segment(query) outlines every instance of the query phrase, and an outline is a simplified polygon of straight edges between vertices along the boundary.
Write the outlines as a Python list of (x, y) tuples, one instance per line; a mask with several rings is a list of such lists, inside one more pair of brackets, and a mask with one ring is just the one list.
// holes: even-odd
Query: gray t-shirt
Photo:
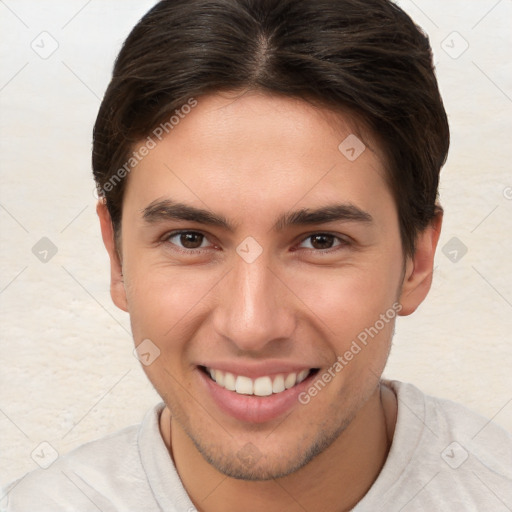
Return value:
[[(392, 445), (386, 463), (374, 484), (352, 512), (375, 512), (447, 511), (512, 512), (512, 436), (491, 422), (452, 402), (427, 396), (411, 384), (389, 381), (398, 398), (398, 418)], [(84, 445), (57, 460), (46, 470), (38, 469), (11, 484), (2, 492), (1, 512), (122, 512), (195, 512), (194, 507), (183, 486), (159, 431), (159, 417), (163, 403), (148, 412), (140, 426), (132, 426), (112, 435)]]

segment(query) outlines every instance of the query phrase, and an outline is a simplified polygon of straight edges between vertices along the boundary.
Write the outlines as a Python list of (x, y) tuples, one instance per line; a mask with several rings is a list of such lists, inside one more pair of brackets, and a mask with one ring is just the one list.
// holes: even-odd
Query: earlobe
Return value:
[(431, 287), (433, 274), (433, 268), (435, 252), (440, 235), (443, 215), (441, 210), (427, 228), (418, 234), (416, 241), (416, 248), (414, 256), (408, 258), (406, 264), (406, 269), (399, 301), (402, 306), (400, 316), (406, 316), (412, 314), (425, 299)]
[(111, 278), (110, 290), (112, 299), (115, 305), (124, 311), (128, 311), (126, 292), (124, 284), (121, 259), (116, 246), (113, 226), (111, 218), (105, 203), (100, 200), (97, 205), (96, 209), (100, 222), (101, 231), (104, 244), (110, 258)]

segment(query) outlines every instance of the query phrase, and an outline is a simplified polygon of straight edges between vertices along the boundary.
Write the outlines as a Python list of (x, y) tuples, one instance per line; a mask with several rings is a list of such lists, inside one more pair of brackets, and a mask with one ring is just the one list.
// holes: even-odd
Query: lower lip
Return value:
[(240, 421), (251, 423), (264, 423), (275, 419), (290, 411), (295, 406), (300, 405), (298, 398), (299, 394), (307, 388), (310, 380), (314, 374), (309, 375), (304, 381), (285, 391), (264, 397), (252, 395), (243, 395), (226, 389), (220, 386), (202, 371), (198, 368), (198, 372), (210, 395), (215, 403), (223, 412)]

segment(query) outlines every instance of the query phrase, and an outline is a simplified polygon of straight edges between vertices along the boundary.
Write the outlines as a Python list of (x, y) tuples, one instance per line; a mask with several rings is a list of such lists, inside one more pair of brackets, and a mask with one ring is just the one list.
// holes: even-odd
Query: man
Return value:
[(437, 202), (438, 175), (448, 153), (449, 129), (433, 70), (429, 41), (400, 9), (386, 0), (165, 0), (156, 5), (133, 30), (120, 53), (94, 129), (93, 168), (100, 195), (98, 210), (103, 239), (111, 260), (111, 294), (116, 305), (130, 314), (133, 336), (144, 370), (165, 403), (150, 411), (141, 425), (89, 444), (56, 461), (48, 470), (31, 473), (9, 489), (8, 511), (281, 511), (510, 510), (512, 506), (512, 438), (498, 427), (455, 404), (426, 396), (412, 385), (382, 380), (397, 315), (411, 315), (428, 294), (443, 214)]

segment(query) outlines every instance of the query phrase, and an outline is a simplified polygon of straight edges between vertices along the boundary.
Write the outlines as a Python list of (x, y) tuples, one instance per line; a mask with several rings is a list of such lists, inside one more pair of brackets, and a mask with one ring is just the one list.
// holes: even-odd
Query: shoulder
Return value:
[[(5, 497), (0, 506), (0, 511), (13, 512), (50, 512), (78, 510), (82, 511), (117, 510), (143, 509), (148, 505), (147, 496), (151, 494), (140, 459), (138, 439), (142, 426), (136, 425), (124, 429), (116, 433), (88, 443), (59, 458), (46, 469), (37, 469), (9, 485), (1, 494)], [(155, 407), (148, 415), (157, 412)]]
[(454, 402), (425, 394), (412, 385), (395, 381), (386, 381), (397, 395), (398, 411), (395, 433), (387, 460), (378, 478), (365, 498), (356, 508), (357, 512), (374, 510), (376, 506), (391, 510), (413, 511), (426, 510), (448, 511), (457, 510), (472, 511), (489, 510), (506, 512), (512, 505), (512, 435), (491, 421)]
[[(426, 448), (425, 443), (428, 439), (432, 447), (443, 448), (439, 455), (443, 461), (451, 467), (471, 457), (473, 461), (477, 461), (512, 481), (512, 435), (494, 422), (470, 410), (464, 406), (452, 401), (427, 395), (411, 384), (401, 383), (395, 381), (391, 383), (397, 395), (402, 419), (402, 430), (414, 423), (420, 427), (416, 430), (421, 437), (418, 441), (421, 448)], [(457, 457), (457, 461), (449, 460)]]
[(454, 445), (441, 456), (450, 456), (451, 449), (458, 450), (462, 456), (461, 448), (467, 452), (468, 457), (471, 456), (492, 467), (496, 471), (512, 480), (512, 435), (493, 421), (474, 412), (462, 405), (446, 399), (434, 397), (423, 393), (413, 385), (394, 381), (392, 384), (399, 398), (399, 408), (401, 400), (403, 407), (415, 411), (424, 423), (423, 436), (430, 435), (441, 442), (449, 441)]

